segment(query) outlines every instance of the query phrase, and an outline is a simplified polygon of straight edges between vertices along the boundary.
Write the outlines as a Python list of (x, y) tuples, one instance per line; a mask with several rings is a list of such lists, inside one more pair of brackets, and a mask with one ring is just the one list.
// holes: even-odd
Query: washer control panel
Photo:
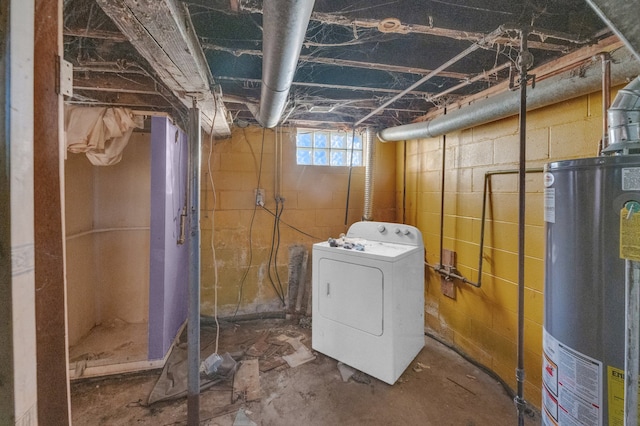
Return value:
[(404, 224), (382, 222), (363, 221), (352, 224), (345, 236), (349, 238), (360, 238), (372, 241), (385, 242), (423, 246), (422, 236), (420, 230), (413, 226)]

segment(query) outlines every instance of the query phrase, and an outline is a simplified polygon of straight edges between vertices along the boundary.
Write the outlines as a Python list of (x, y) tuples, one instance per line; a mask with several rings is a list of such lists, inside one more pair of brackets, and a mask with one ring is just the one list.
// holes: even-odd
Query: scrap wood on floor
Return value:
[[(259, 331), (256, 337), (256, 331), (237, 323), (221, 322), (221, 341), (219, 346), (227, 352), (222, 356), (213, 353), (211, 349), (214, 346), (209, 334), (215, 335), (215, 327), (202, 327), (202, 340), (210, 342), (202, 346), (201, 356), (202, 362), (199, 388), (203, 391), (215, 386), (226, 385), (233, 381), (232, 403), (240, 399), (244, 401), (254, 401), (260, 399), (260, 389), (259, 374), (279, 368), (294, 368), (317, 358), (303, 342), (309, 338), (303, 333), (291, 328), (281, 326)], [(182, 398), (187, 395), (187, 380), (188, 374), (187, 345), (183, 331), (179, 344), (175, 345), (148, 399), (148, 404)]]

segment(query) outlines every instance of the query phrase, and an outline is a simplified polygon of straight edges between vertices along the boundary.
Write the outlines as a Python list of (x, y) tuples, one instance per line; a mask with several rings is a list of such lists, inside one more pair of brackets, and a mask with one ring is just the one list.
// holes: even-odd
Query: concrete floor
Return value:
[[(343, 383), (335, 360), (318, 353), (315, 360), (294, 368), (285, 365), (260, 373), (260, 400), (251, 402), (238, 401), (231, 403), (233, 381), (221, 383), (201, 393), (200, 417), (202, 425), (233, 425), (239, 410), (243, 409), (250, 420), (261, 426), (316, 425), (434, 425), (493, 426), (518, 424), (514, 404), (500, 384), (448, 348), (426, 336), (424, 348), (394, 386), (390, 386), (376, 379), (365, 376), (369, 383), (362, 383), (351, 380)], [(74, 425), (186, 425), (186, 398), (146, 406), (147, 398), (159, 376), (159, 370), (140, 374), (72, 382), (72, 417)], [(302, 328), (290, 321), (280, 320), (264, 320), (222, 325), (218, 353), (245, 353), (268, 330), (271, 337), (283, 334), (304, 337), (303, 342), (310, 347), (310, 330)], [(203, 327), (202, 347), (203, 357), (213, 352), (213, 328)], [(525, 425), (539, 424), (539, 418), (527, 416)]]

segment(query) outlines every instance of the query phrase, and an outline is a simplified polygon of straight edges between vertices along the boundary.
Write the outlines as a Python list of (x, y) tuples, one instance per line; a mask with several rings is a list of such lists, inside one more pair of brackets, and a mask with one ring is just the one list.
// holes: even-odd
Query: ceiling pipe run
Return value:
[[(516, 115), (519, 111), (520, 99), (518, 92), (508, 91), (477, 102), (428, 121), (403, 125), (382, 130), (378, 134), (379, 141), (388, 142), (424, 138), (431, 138)], [(594, 62), (588, 66), (560, 74), (538, 82), (527, 94), (527, 110), (532, 110), (597, 91), (601, 86), (602, 74), (598, 63)], [(611, 81), (613, 85), (621, 84), (629, 78), (640, 74), (640, 63), (625, 49), (621, 49), (611, 54)]]
[(266, 128), (272, 128), (277, 125), (284, 110), (297, 66), (298, 60), (315, 0), (265, 0), (263, 4), (263, 59), (261, 95), (260, 103), (256, 114), (256, 118), (260, 125)]

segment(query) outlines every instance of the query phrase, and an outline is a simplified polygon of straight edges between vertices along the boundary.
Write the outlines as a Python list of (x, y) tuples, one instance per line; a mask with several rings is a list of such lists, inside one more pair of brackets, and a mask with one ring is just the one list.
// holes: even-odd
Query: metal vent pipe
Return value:
[(626, 142), (640, 142), (640, 76), (619, 91), (608, 112), (609, 124), (609, 138), (611, 144)]
[[(469, 106), (453, 111), (448, 110), (447, 114), (428, 121), (410, 124), (384, 129), (378, 133), (378, 138), (383, 142), (397, 141), (424, 138), (431, 138), (512, 116), (518, 114), (520, 103), (519, 92), (507, 91), (485, 99), (477, 101)], [(532, 110), (597, 91), (600, 87), (602, 77), (600, 68), (595, 61), (591, 65), (581, 69), (579, 73), (574, 70), (554, 76), (537, 83), (535, 87), (528, 92), (527, 99), (527, 110)], [(613, 85), (623, 83), (628, 78), (640, 74), (640, 63), (625, 49), (621, 49), (611, 54), (611, 80)]]
[(363, 217), (361, 218), (365, 221), (373, 221), (373, 202), (374, 180), (374, 175), (375, 169), (374, 165), (375, 155), (375, 146), (376, 134), (375, 130), (371, 128), (367, 128), (363, 134), (363, 141), (365, 153), (364, 163), (365, 167), (364, 201)]
[(304, 38), (314, 4), (314, 0), (265, 0), (263, 4), (263, 59), (261, 96), (256, 118), (260, 125), (266, 128), (272, 128), (277, 125), (287, 102), (289, 91), (292, 84)]

